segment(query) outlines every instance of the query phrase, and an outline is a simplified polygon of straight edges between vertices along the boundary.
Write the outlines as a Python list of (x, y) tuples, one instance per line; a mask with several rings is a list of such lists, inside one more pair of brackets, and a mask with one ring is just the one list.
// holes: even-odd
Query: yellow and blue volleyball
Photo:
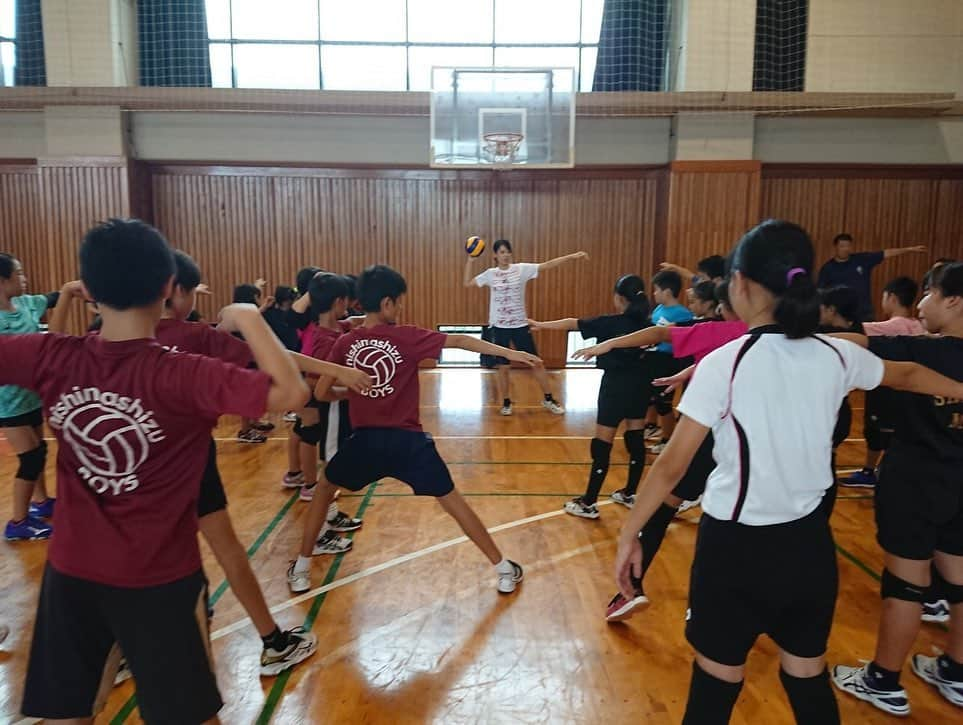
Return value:
[(485, 240), (478, 236), (470, 236), (465, 243), (465, 249), (468, 255), (473, 258), (477, 258), (484, 252), (486, 245)]

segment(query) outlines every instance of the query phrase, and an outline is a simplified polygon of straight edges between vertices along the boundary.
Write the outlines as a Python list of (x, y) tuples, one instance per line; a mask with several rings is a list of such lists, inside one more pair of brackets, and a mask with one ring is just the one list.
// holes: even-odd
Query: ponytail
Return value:
[(646, 296), (644, 281), (637, 275), (624, 275), (616, 283), (614, 292), (626, 300), (628, 304), (624, 314), (640, 324), (645, 322), (649, 315), (649, 302)]
[(816, 330), (820, 322), (819, 300), (816, 287), (809, 273), (795, 275), (778, 300), (774, 313), (774, 318), (789, 339), (798, 339), (812, 335)]

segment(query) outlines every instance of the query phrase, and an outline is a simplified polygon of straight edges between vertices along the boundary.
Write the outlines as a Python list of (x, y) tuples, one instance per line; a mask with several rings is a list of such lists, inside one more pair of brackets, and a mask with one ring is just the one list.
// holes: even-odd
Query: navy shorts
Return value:
[[(491, 327), (492, 342), (502, 347), (513, 348), (517, 351), (538, 355), (531, 331), (528, 327), (507, 328)], [(500, 366), (509, 365), (509, 360), (501, 356), (496, 356), (496, 365)]]
[(217, 453), (215, 441), (211, 437), (207, 461), (201, 480), (198, 504), (198, 519), (209, 514), (226, 509), (227, 503), (226, 496), (217, 465)]
[(43, 425), (43, 420), (42, 409), (39, 408), (24, 414), (5, 418), (0, 418), (0, 428), (17, 427), (29, 426), (35, 428)]
[(645, 417), (651, 395), (651, 387), (638, 371), (610, 370), (604, 373), (599, 387), (596, 421), (598, 425), (615, 428), (624, 420), (639, 420)]
[(336, 486), (352, 491), (360, 491), (368, 485), (383, 478), (395, 478), (409, 485), (416, 495), (442, 497), (454, 490), (454, 484), (447, 466), (438, 454), (433, 438), (425, 432), (388, 428), (363, 428), (352, 433), (344, 442), (327, 466), (325, 472), (327, 480)]

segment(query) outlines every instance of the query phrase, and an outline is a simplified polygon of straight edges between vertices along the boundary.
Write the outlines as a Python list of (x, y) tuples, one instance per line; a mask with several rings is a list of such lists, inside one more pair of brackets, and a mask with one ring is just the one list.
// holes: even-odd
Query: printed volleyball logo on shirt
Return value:
[(92, 387), (83, 388), (75, 387), (71, 393), (62, 394), (59, 400), (50, 410), (49, 424), (54, 428), (62, 430), (65, 440), (81, 463), (78, 474), (98, 495), (109, 492), (115, 495), (135, 490), (139, 484), (136, 471), (149, 455), (150, 444), (165, 440), (165, 435), (153, 416), (153, 411), (146, 410), (141, 400)]
[(371, 390), (361, 393), (367, 397), (385, 397), (395, 392), (394, 387), (390, 384), (396, 374), (398, 365), (402, 364), (404, 360), (397, 347), (385, 340), (375, 339), (360, 339), (351, 344), (346, 355), (346, 364), (368, 374), (374, 380)]

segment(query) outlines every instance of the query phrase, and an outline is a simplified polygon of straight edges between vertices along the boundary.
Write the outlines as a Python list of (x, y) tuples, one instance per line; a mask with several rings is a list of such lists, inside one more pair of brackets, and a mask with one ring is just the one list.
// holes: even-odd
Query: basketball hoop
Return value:
[(493, 132), (483, 134), (484, 148), (487, 157), (495, 164), (509, 164), (515, 161), (519, 146), (525, 137), (522, 133), (510, 132)]

